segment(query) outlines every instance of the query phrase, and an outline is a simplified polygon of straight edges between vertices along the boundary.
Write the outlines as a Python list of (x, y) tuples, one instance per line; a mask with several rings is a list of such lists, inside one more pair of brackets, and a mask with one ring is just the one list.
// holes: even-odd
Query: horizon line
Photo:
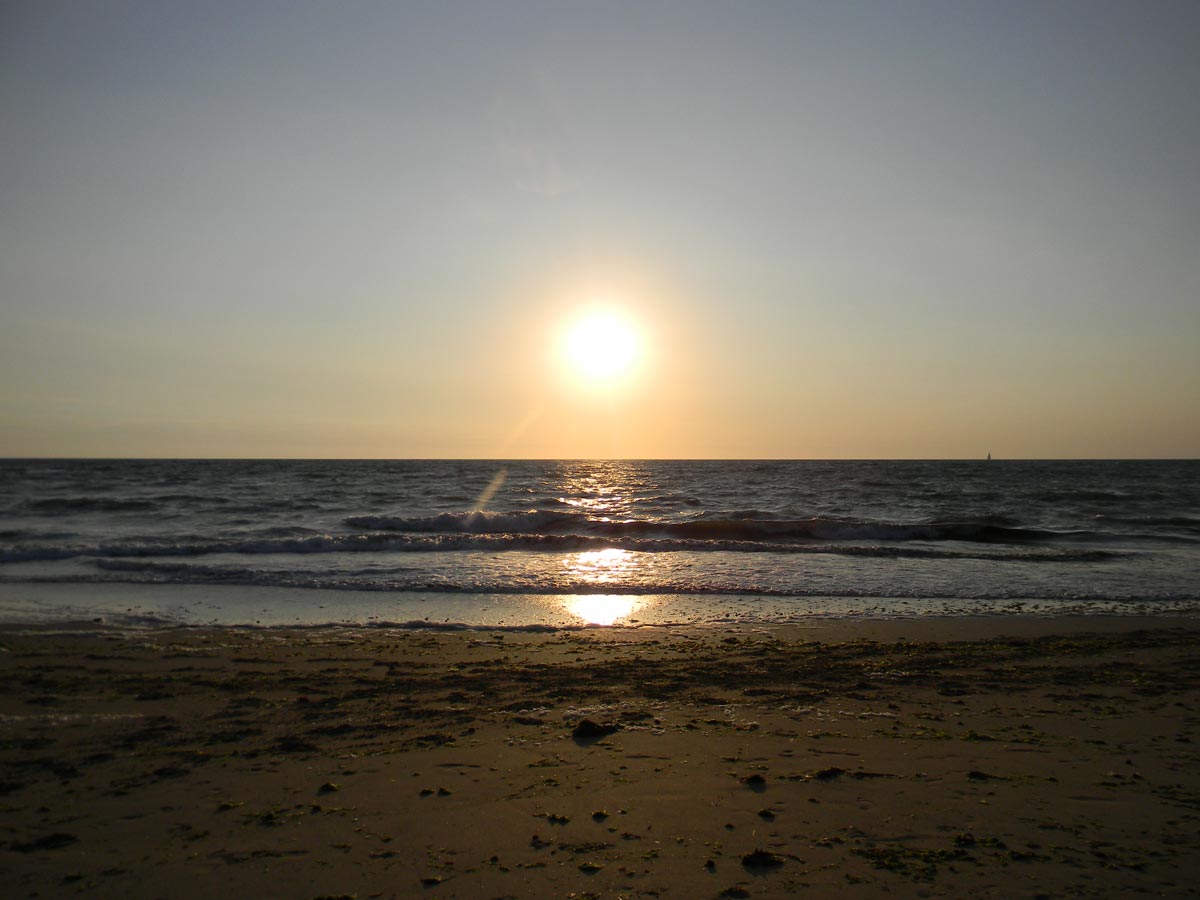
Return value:
[(1152, 462), (1200, 462), (1200, 456), (1153, 456), (1131, 457), (1116, 456), (1084, 457), (1053, 456), (1043, 457), (995, 457), (990, 455), (971, 457), (739, 457), (602, 457), (489, 457), (485, 456), (471, 457), (326, 457), (222, 456), (200, 457), (176, 456), (107, 456), (64, 455), (60, 456), (0, 456), (0, 462), (37, 461), (109, 461), (244, 462)]

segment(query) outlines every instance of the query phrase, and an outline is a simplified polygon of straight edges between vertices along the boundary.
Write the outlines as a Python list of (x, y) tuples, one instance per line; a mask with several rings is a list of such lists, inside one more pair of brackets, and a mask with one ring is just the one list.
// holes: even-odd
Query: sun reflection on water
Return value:
[(589, 625), (610, 626), (627, 617), (642, 605), (640, 599), (625, 595), (586, 595), (567, 598), (566, 605), (568, 611)]
[[(589, 625), (608, 626), (626, 623), (631, 615), (654, 601), (638, 594), (621, 593), (635, 589), (646, 580), (648, 555), (610, 546), (609, 548), (571, 553), (563, 562), (565, 580), (601, 593), (585, 593), (561, 597), (562, 606), (571, 615)], [(637, 463), (622, 461), (565, 462), (547, 486), (565, 507), (590, 521), (603, 523), (635, 520), (644, 516), (639, 507), (657, 490), (650, 482), (643, 466)]]
[[(580, 552), (569, 556), (564, 565), (568, 575), (578, 581), (598, 585), (627, 583), (629, 578), (636, 570), (638, 565), (636, 555), (630, 551), (617, 548), (608, 548), (599, 550)], [(627, 617), (642, 605), (640, 598), (618, 594), (596, 594), (569, 597), (565, 604), (569, 612), (588, 624), (610, 626)]]
[(568, 575), (579, 580), (597, 584), (612, 583), (631, 575), (638, 567), (633, 553), (627, 550), (616, 548), (606, 548), (600, 550), (579, 552), (568, 557), (564, 564)]
[(602, 462), (564, 463), (547, 486), (554, 491), (559, 503), (601, 521), (621, 520), (638, 516), (638, 506), (647, 490), (649, 483), (644, 468), (638, 464), (622, 461)]

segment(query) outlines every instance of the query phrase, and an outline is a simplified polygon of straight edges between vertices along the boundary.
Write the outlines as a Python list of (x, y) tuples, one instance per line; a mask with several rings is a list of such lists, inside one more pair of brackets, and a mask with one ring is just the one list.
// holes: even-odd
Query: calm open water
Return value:
[(256, 461), (0, 460), (0, 621), (46, 621), (102, 617), (113, 622), (312, 624), (330, 622), (464, 624), (508, 627), (715, 621), (780, 622), (816, 615), (926, 615), (1011, 613), (1171, 613), (1200, 611), (1200, 461)]

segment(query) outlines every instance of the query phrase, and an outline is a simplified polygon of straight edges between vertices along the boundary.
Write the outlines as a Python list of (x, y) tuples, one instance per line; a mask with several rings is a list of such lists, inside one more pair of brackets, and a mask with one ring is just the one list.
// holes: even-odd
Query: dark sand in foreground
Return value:
[[(0, 632), (0, 862), (5, 896), (558, 898), (679, 897), (1200, 897), (1200, 664), (1196, 620), (950, 620), (834, 623), (785, 629), (618, 629), (546, 634), (361, 629), (104, 631), (7, 628)], [(583, 719), (616, 731), (573, 735)]]

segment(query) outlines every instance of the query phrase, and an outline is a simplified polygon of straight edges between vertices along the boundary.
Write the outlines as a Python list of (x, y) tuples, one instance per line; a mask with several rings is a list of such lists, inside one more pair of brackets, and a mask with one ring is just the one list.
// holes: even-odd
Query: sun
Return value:
[(561, 347), (564, 362), (582, 381), (594, 386), (610, 385), (625, 379), (635, 368), (642, 354), (642, 341), (640, 332), (628, 318), (612, 310), (600, 309), (588, 311), (571, 322), (564, 334)]

